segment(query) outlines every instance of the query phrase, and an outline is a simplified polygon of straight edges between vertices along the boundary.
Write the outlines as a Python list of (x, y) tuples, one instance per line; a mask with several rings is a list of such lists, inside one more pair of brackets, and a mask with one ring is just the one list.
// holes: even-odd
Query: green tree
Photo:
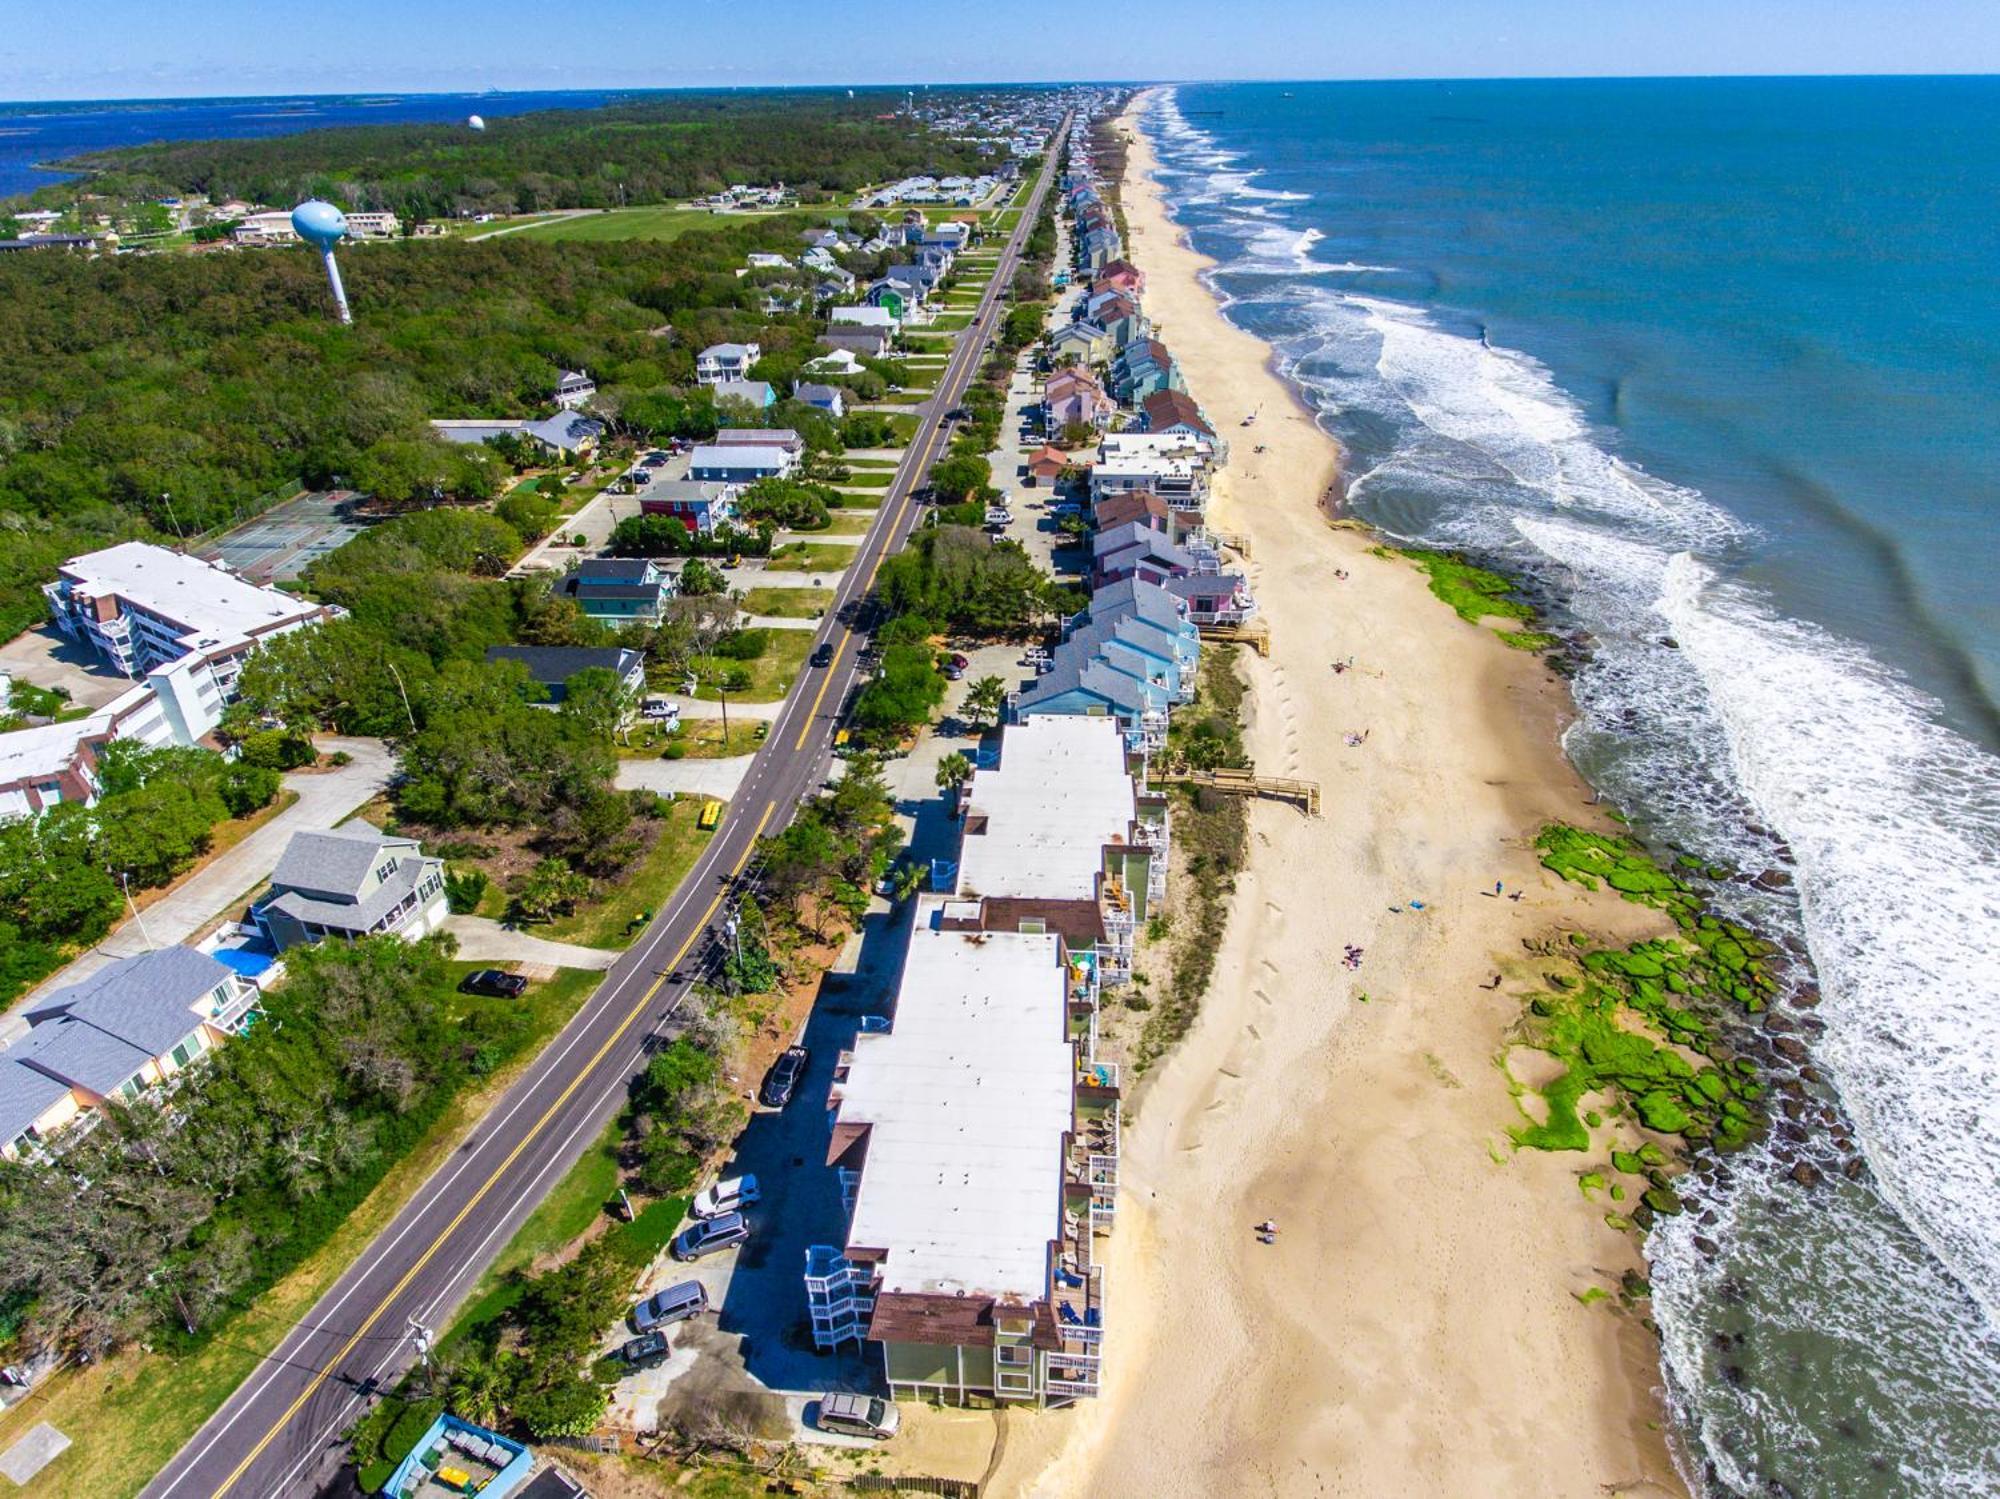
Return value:
[(974, 681), (966, 694), (965, 707), (975, 721), (987, 720), (997, 725), (1006, 706), (1007, 690), (1004, 680), (996, 675), (987, 675)]
[(939, 461), (931, 470), (930, 481), (933, 489), (940, 497), (950, 501), (963, 501), (991, 485), (992, 473), (990, 462), (984, 458), (966, 455), (955, 455)]
[(954, 751), (943, 756), (936, 767), (935, 778), (940, 790), (954, 796), (970, 777), (973, 770), (972, 762), (962, 753)]
[(561, 858), (546, 858), (535, 864), (524, 878), (514, 898), (515, 906), (523, 918), (532, 921), (546, 921), (570, 911), (590, 894), (591, 881)]

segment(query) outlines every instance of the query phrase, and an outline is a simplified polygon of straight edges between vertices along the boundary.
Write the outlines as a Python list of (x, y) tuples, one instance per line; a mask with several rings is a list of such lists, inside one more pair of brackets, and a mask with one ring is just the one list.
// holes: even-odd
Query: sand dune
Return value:
[[(1542, 872), (1527, 845), (1546, 819), (1588, 819), (1588, 794), (1555, 748), (1567, 697), (1543, 666), (1447, 612), (1406, 564), (1371, 556), (1366, 536), (1329, 526), (1315, 503), (1333, 478), (1338, 452), (1268, 369), (1268, 348), (1222, 319), (1146, 177), (1152, 153), (1139, 137), (1124, 194), (1133, 258), (1149, 275), (1145, 306), (1234, 455), (1214, 509), (1218, 527), (1250, 538), (1252, 579), (1275, 638), (1271, 659), (1242, 658), (1252, 684), (1250, 744), (1259, 768), (1322, 783), (1323, 818), (1261, 804), (1216, 981), (1196, 1030), (1144, 1086), (1128, 1133), (1112, 1272), (1106, 1394), (1094, 1405), (1011, 1423), (993, 1492), (1093, 1497), (1264, 1494), (1579, 1496), (1682, 1493), (1660, 1433), (1655, 1344), (1637, 1322), (1575, 1296), (1643, 1263), (1575, 1185), (1584, 1159), (1508, 1151), (1505, 1126), (1516, 1117), (1496, 1060), (1521, 1001), (1479, 987), (1501, 965), (1520, 963), (1523, 938), (1575, 927), (1638, 931), (1631, 908), (1569, 888)], [(1249, 1225), (1277, 1218), (1278, 1243), (1260, 1247)], [(1497, 879), (1528, 894), (1518, 903), (1485, 895)], [(1340, 966), (1346, 943), (1366, 949), (1358, 974)], [(1336, 676), (1329, 663), (1352, 654), (1358, 669)]]

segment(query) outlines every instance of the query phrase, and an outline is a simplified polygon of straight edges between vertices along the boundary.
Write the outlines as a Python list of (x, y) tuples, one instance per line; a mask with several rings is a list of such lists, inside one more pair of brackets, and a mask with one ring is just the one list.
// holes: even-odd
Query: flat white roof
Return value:
[(1122, 734), (1115, 719), (1053, 714), (1037, 716), (1005, 729), (999, 767), (974, 771), (968, 814), (987, 816), (986, 832), (966, 835), (962, 841), (957, 888), (958, 895), (1063, 899), (1094, 899), (1104, 845), (1127, 842), (1137, 811), (1135, 786), (1127, 771)]
[(113, 595), (182, 626), (187, 633), (220, 639), (253, 635), (318, 614), (321, 606), (277, 590), (251, 584), (221, 566), (147, 543), (128, 542), (72, 559), (59, 569), (75, 586), (95, 596)]
[(106, 716), (100, 713), (89, 718), (61, 723), (24, 728), (0, 734), (0, 785), (53, 778), (69, 765), (81, 740), (90, 735), (104, 732), (107, 725)]
[(689, 470), (699, 468), (754, 469), (781, 469), (786, 466), (787, 456), (782, 447), (774, 442), (757, 444), (703, 445), (695, 447), (690, 454)]
[(840, 1122), (872, 1125), (849, 1232), (849, 1245), (887, 1251), (881, 1265), (883, 1289), (903, 1293), (972, 1294), (1030, 1301), (1047, 1295), (1049, 1244), (1060, 1232), (1064, 1137), (1073, 1122), (1073, 1053), (1066, 1032), (1065, 979), (1055, 935), (933, 930), (939, 899), (920, 906), (902, 976), (891, 1031), (858, 1035), (839, 1110)]

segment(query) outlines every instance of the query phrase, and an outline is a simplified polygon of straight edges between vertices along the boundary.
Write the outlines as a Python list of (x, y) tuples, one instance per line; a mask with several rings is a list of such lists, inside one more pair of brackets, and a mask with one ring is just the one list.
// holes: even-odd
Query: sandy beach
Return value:
[[(1248, 571), (1275, 641), (1272, 657), (1241, 656), (1252, 690), (1248, 744), (1261, 771), (1321, 782), (1324, 817), (1260, 803), (1218, 973), (1194, 1032), (1142, 1085), (1128, 1132), (1112, 1267), (1106, 1394), (1074, 1411), (1012, 1419), (991, 1492), (1041, 1495), (1398, 1494), (1585, 1496), (1683, 1493), (1663, 1440), (1656, 1343), (1634, 1316), (1577, 1298), (1644, 1263), (1577, 1186), (1585, 1158), (1511, 1150), (1505, 1129), (1519, 1119), (1498, 1064), (1522, 989), (1481, 985), (1526, 959), (1522, 940), (1580, 927), (1635, 935), (1651, 929), (1630, 906), (1567, 887), (1539, 867), (1529, 844), (1546, 820), (1591, 821), (1588, 792), (1556, 749), (1568, 697), (1546, 667), (1451, 614), (1407, 564), (1373, 556), (1366, 535), (1329, 525), (1317, 502), (1335, 478), (1339, 452), (1269, 368), (1269, 348), (1224, 320), (1151, 184), (1151, 149), (1128, 114), (1133, 143), (1123, 195), (1131, 257), (1149, 276), (1144, 305), (1233, 454), (1211, 511), (1218, 529), (1248, 537)], [(1249, 1226), (1277, 1219), (1277, 1244), (1260, 1247)], [(1358, 973), (1340, 966), (1345, 944), (1366, 950)], [(1523, 899), (1493, 898), (1495, 880)]]

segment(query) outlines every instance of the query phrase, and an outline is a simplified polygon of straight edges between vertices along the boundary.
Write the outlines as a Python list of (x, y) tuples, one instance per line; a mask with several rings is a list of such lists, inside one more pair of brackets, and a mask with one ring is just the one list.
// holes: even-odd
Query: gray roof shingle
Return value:
[(352, 902), (358, 899), (364, 882), (387, 847), (410, 842), (392, 837), (364, 821), (359, 821), (324, 831), (303, 831), (293, 836), (270, 879), (274, 889), (304, 892), (307, 896), (331, 897)]
[(199, 1019), (192, 1012), (196, 1004), (231, 977), (231, 970), (214, 957), (177, 945), (114, 962), (76, 984), (53, 992), (26, 1012), (31, 1024), (39, 1027), (62, 1016), (89, 1025), (145, 1051), (149, 1057), (165, 1054), (194, 1030)]

